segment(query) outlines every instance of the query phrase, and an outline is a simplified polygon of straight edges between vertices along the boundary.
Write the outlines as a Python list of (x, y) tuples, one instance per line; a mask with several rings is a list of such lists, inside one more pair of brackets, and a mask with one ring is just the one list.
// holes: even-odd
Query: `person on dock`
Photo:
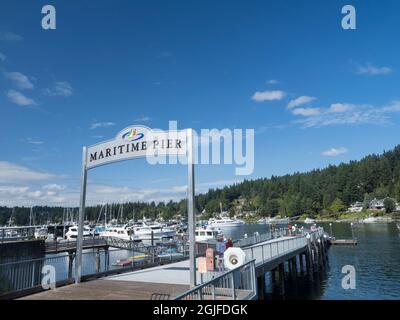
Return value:
[(233, 243), (232, 238), (229, 238), (227, 242), (226, 243), (225, 248), (227, 249), (233, 247)]
[(226, 245), (223, 237), (219, 237), (217, 238), (216, 251), (216, 256), (217, 264), (216, 262), (217, 270), (220, 271), (223, 269), (223, 258), (224, 252), (226, 248)]

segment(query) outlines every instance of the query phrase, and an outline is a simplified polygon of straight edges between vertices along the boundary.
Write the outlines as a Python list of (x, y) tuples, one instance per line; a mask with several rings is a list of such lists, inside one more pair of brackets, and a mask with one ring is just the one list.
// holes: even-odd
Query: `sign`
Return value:
[(158, 156), (185, 155), (187, 150), (186, 145), (186, 130), (180, 131), (171, 131), (153, 130), (144, 126), (131, 126), (120, 131), (114, 139), (96, 144), (87, 148), (86, 167), (88, 169), (114, 162), (136, 158), (141, 158)]
[(212, 248), (208, 248), (206, 251), (206, 256), (207, 270), (210, 271), (214, 271), (214, 249)]
[[(75, 283), (80, 283), (82, 272), (83, 230), (86, 200), (87, 176), (88, 170), (100, 166), (119, 161), (138, 158), (147, 158), (147, 160), (167, 156), (171, 159), (173, 164), (176, 164), (177, 156), (184, 156), (187, 158), (188, 174), (188, 191), (187, 195), (188, 205), (189, 260), (190, 260), (190, 284), (193, 288), (196, 284), (196, 266), (195, 243), (195, 194), (194, 171), (194, 157), (193, 130), (189, 129), (178, 131), (171, 130), (165, 131), (153, 129), (143, 126), (130, 126), (119, 132), (115, 138), (89, 147), (83, 147), (82, 154), (82, 171), (77, 243), (75, 266)], [(205, 257), (203, 269), (207, 270), (207, 263)]]
[(206, 257), (199, 257), (198, 260), (198, 272), (202, 274), (205, 273), (207, 273), (207, 262)]

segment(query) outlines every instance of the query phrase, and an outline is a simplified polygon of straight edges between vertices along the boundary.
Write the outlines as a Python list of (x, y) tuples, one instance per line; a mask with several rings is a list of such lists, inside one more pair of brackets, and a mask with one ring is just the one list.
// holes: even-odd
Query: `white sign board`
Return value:
[(156, 130), (141, 126), (130, 126), (119, 132), (114, 139), (91, 146), (87, 148), (86, 168), (88, 169), (114, 162), (136, 158), (141, 158), (162, 155), (186, 155), (187, 149), (187, 135), (186, 130), (180, 131), (168, 131)]

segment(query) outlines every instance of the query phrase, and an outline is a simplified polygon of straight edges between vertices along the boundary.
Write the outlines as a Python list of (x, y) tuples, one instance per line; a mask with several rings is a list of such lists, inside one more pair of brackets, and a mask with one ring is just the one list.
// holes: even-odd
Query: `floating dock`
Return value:
[(357, 239), (331, 239), (330, 242), (333, 245), (357, 245), (358, 243)]

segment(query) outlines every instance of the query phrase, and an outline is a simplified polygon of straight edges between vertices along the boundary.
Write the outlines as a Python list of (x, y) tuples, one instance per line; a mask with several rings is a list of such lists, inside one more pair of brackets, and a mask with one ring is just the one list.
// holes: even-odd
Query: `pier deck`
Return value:
[(160, 294), (169, 296), (169, 299), (173, 299), (178, 295), (189, 289), (189, 285), (144, 282), (126, 281), (106, 279), (102, 279), (76, 284), (66, 286), (53, 290), (46, 291), (21, 298), (23, 300), (150, 300), (153, 294)]

